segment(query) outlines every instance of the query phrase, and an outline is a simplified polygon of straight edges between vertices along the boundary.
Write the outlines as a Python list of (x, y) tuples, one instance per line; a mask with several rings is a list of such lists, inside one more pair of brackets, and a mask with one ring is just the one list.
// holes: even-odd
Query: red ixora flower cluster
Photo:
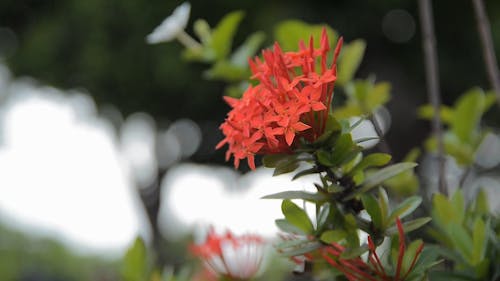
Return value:
[(250, 86), (244, 93), (241, 99), (224, 97), (226, 102), (232, 107), (225, 121), (220, 127), (225, 137), (216, 147), (218, 149), (226, 144), (230, 145), (226, 153), (226, 162), (233, 154), (234, 160), (234, 166), (238, 168), (240, 161), (246, 158), (251, 169), (255, 169), (254, 154), (263, 154), (290, 153), (294, 147), (299, 136), (311, 141), (317, 139), (324, 131), (333, 93), (334, 83), (336, 79), (336, 61), (342, 45), (342, 38), (338, 41), (331, 66), (327, 67), (327, 58), (330, 48), (326, 28), (322, 32), (320, 48), (316, 49), (313, 44), (314, 40), (310, 38), (308, 48), (301, 40), (298, 52), (283, 52), (277, 42), (272, 50), (266, 50), (262, 51), (263, 61), (258, 57), (248, 61), (253, 74), (252, 78), (260, 82), (255, 86)]
[(236, 236), (228, 231), (223, 234), (218, 234), (211, 228), (203, 244), (195, 245), (191, 245), (191, 252), (202, 259), (207, 268), (217, 274), (233, 279), (249, 279), (256, 275), (260, 269), (263, 258), (265, 245), (264, 241), (261, 236), (248, 234), (249, 235)]

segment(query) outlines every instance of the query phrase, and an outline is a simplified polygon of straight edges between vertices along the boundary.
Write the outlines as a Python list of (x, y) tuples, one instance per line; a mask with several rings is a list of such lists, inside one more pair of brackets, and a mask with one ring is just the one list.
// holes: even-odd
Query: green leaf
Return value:
[(455, 219), (458, 223), (463, 221), (465, 217), (465, 201), (463, 193), (459, 188), (453, 195), (450, 201), (453, 207), (454, 213), (454, 217)]
[(210, 27), (206, 21), (202, 19), (198, 19), (193, 23), (193, 28), (195, 33), (202, 43), (202, 45), (206, 46), (210, 44), (212, 40), (211, 28)]
[(375, 84), (367, 96), (364, 102), (364, 104), (368, 112), (366, 113), (372, 113), (378, 108), (388, 102), (390, 98), (390, 93), (391, 87), (390, 83), (386, 82), (381, 82), (376, 84)]
[(146, 248), (143, 240), (139, 236), (134, 242), (131, 248), (128, 249), (125, 255), (121, 272), (122, 276), (125, 281), (142, 281), (147, 279), (148, 273), (148, 263), (147, 259)]
[(318, 173), (318, 171), (317, 167), (311, 167), (313, 168), (303, 170), (299, 172), (293, 176), (292, 181), (303, 176), (314, 174)]
[(320, 243), (315, 241), (311, 241), (306, 243), (305, 243), (299, 247), (293, 248), (295, 249), (285, 250), (281, 251), (282, 255), (286, 257), (289, 257), (302, 255), (316, 250), (324, 246)]
[(357, 172), (362, 171), (368, 168), (382, 166), (388, 163), (391, 159), (391, 155), (383, 153), (373, 153), (365, 157), (353, 168), (349, 174), (352, 175)]
[(345, 259), (351, 259), (356, 258), (360, 256), (365, 253), (369, 249), (367, 244), (363, 244), (362, 246), (355, 248), (346, 248), (346, 250), (341, 254), (340, 258)]
[(275, 223), (280, 230), (286, 232), (295, 234), (304, 235), (306, 234), (303, 230), (295, 226), (290, 223), (285, 219), (277, 219), (276, 218)]
[(485, 193), (484, 189), (480, 189), (480, 190), (477, 194), (475, 202), (475, 206), (474, 210), (477, 215), (485, 215), (489, 214), (490, 210), (487, 196), (486, 191)]
[(377, 200), (373, 195), (369, 194), (362, 194), (361, 197), (362, 202), (364, 207), (370, 216), (372, 220), (372, 222), (375, 227), (375, 228), (379, 230), (383, 228), (382, 221), (382, 214), (381, 209)]
[(453, 205), (448, 201), (447, 197), (439, 193), (435, 193), (432, 200), (433, 204), (432, 205), (433, 207), (431, 211), (434, 222), (436, 226), (446, 231), (449, 223), (453, 222), (457, 224), (462, 224), (462, 219), (456, 219), (455, 215), (455, 211)]
[(266, 155), (263, 159), (263, 163), (265, 167), (275, 168), (273, 176), (276, 176), (282, 174), (291, 172), (297, 169), (299, 166), (297, 158), (297, 155), (279, 154), (273, 154), (271, 155)]
[(316, 152), (316, 156), (319, 163), (325, 166), (329, 167), (333, 167), (334, 165), (332, 157), (330, 153), (324, 150), (317, 150)]
[(366, 43), (362, 40), (358, 39), (358, 40), (353, 41), (348, 44), (344, 44), (339, 60), (337, 80), (335, 81), (340, 85), (344, 85), (348, 82), (351, 81), (362, 60), (366, 46)]
[(481, 117), (483, 113), (484, 103), (485, 103), (483, 91), (479, 88), (473, 88), (461, 96), (460, 97), (455, 104), (455, 112), (453, 116), (453, 121), (451, 124), (451, 129), (460, 140), (465, 143), (471, 143), (473, 140), (478, 128)]
[(275, 176), (291, 172), (295, 171), (299, 166), (299, 163), (296, 161), (289, 161), (285, 162), (279, 162), (273, 173), (273, 176)]
[[(434, 108), (433, 106), (428, 104), (429, 105), (425, 105), (418, 108), (417, 113), (418, 117), (423, 119), (432, 120), (434, 115)], [(454, 111), (453, 109), (447, 106), (441, 106), (440, 111), (440, 115), (441, 119), (444, 124), (451, 124), (453, 119)]]
[(368, 176), (365, 180), (361, 188), (344, 198), (343, 201), (349, 200), (360, 194), (364, 193), (377, 186), (386, 180), (400, 173), (413, 168), (418, 165), (415, 163), (402, 162), (404, 163), (397, 163), (379, 170), (376, 172)]
[(402, 264), (402, 268), (401, 272), (406, 273), (404, 272), (408, 272), (413, 261), (417, 255), (417, 250), (422, 246), (423, 242), (422, 240), (418, 239), (419, 240), (412, 241), (408, 246), (405, 251), (403, 258)]
[(249, 70), (245, 67), (240, 66), (233, 64), (228, 61), (224, 60), (220, 60), (215, 63), (211, 68), (204, 72), (204, 78), (208, 80), (221, 80), (229, 82), (236, 82), (247, 79), (250, 75)]
[(384, 188), (380, 187), (379, 186), (378, 193), (378, 200), (381, 213), (382, 220), (382, 224), (385, 228), (387, 221), (388, 223), (389, 209), (389, 201), (387, 193)]
[(347, 234), (345, 231), (341, 230), (327, 230), (321, 234), (320, 239), (323, 242), (329, 244), (334, 242), (337, 243), (346, 238)]
[(360, 106), (360, 105), (353, 103), (349, 103), (345, 105), (340, 107), (336, 107), (333, 113), (334, 117), (338, 119), (346, 119), (352, 117), (359, 116), (363, 115), (363, 111)]
[(284, 51), (294, 51), (298, 50), (298, 45), (301, 40), (308, 46), (308, 43), (311, 36), (315, 38), (314, 44), (315, 48), (319, 48), (322, 29), (326, 27), (328, 36), (331, 44), (336, 41), (336, 32), (326, 24), (322, 24), (312, 25), (299, 20), (288, 20), (280, 22), (275, 28), (274, 33), (276, 39)]
[(318, 215), (317, 216), (317, 228), (316, 226), (317, 231), (321, 230), (324, 226), (327, 221), (330, 214), (330, 205), (329, 203), (325, 203), (321, 208), (321, 209)]
[(241, 46), (237, 49), (235, 51), (232, 55), (230, 60), (232, 64), (243, 67), (246, 67), (248, 64), (248, 58), (255, 55), (264, 41), (265, 39), (265, 33), (260, 31), (254, 33), (249, 36)]
[(235, 11), (228, 14), (224, 17), (221, 20), (213, 31), (212, 36), (212, 42), (211, 46), (215, 53), (216, 59), (220, 60), (226, 58), (231, 51), (232, 41), (237, 28), (244, 15), (243, 11)]
[(393, 222), (399, 217), (401, 219), (403, 218), (414, 211), (421, 203), (422, 202), (422, 198), (418, 196), (412, 196), (403, 201), (391, 214), (388, 219), (388, 222), (392, 223)]
[[(431, 221), (432, 219), (428, 217), (422, 217), (424, 218), (420, 218), (406, 222), (402, 223), (403, 229), (405, 233), (407, 233), (417, 229), (421, 227)], [(386, 236), (390, 236), (394, 235), (398, 233), (398, 228), (394, 225), (386, 229), (385, 234)]]
[(340, 136), (335, 143), (331, 156), (330, 160), (333, 166), (339, 165), (349, 161), (361, 150), (361, 147), (357, 146), (353, 141), (350, 133), (346, 133), (341, 135)]
[(451, 235), (449, 235), (456, 250), (461, 254), (463, 258), (471, 263), (473, 242), (471, 236), (467, 232), (462, 226), (458, 224), (452, 223), (450, 226), (450, 231)]
[(487, 226), (481, 218), (476, 218), (476, 220), (474, 221), (472, 237), (473, 241), (472, 259), (471, 260), (473, 265), (477, 264), (484, 259), (488, 242), (487, 231)]
[(281, 192), (268, 195), (267, 195), (261, 198), (264, 199), (301, 199), (306, 201), (317, 202), (324, 201), (326, 198), (323, 194), (319, 193), (311, 193), (303, 191), (283, 191), (285, 192)]
[(283, 200), (281, 207), (283, 213), (287, 221), (299, 228), (308, 234), (312, 234), (314, 230), (312, 223), (305, 211), (289, 200)]
[(264, 166), (269, 168), (273, 168), (277, 166), (280, 162), (285, 161), (295, 161), (295, 157), (294, 155), (284, 154), (267, 154), (269, 155), (265, 155), (262, 160)]

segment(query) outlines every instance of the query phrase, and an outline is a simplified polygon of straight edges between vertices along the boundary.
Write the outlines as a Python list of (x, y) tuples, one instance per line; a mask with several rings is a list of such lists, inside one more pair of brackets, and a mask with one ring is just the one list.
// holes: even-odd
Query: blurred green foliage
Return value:
[(41, 238), (13, 230), (3, 225), (0, 225), (0, 280), (17, 280), (21, 281), (28, 280), (77, 281), (100, 280), (117, 280), (118, 276), (118, 262), (114, 261), (110, 258), (106, 259), (97, 256), (79, 255), (67, 248), (62, 244), (53, 239)]

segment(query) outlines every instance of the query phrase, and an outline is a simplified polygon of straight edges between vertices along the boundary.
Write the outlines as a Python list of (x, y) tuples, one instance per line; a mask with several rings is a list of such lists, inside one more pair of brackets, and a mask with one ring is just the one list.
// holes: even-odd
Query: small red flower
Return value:
[[(343, 274), (350, 281), (405, 281), (413, 269), (424, 247), (423, 242), (419, 247), (415, 253), (410, 265), (406, 272), (402, 272), (403, 259), (406, 247), (403, 227), (399, 218), (397, 218), (396, 225), (398, 229), (399, 239), (399, 248), (396, 266), (393, 275), (389, 275), (385, 269), (376, 251), (376, 246), (370, 236), (368, 236), (368, 247), (369, 249), (367, 261), (365, 261), (359, 257), (346, 259), (341, 257), (345, 250), (344, 247), (334, 242), (323, 246), (316, 251), (308, 253), (303, 256), (306, 260), (314, 261), (318, 256)], [(295, 258), (293, 260), (302, 261), (299, 259)]]
[[(246, 158), (250, 168), (255, 169), (254, 156), (260, 154), (290, 153), (297, 145), (297, 139), (302, 138), (313, 141), (323, 134), (330, 107), (336, 76), (336, 62), (342, 43), (342, 38), (337, 44), (332, 65), (328, 67), (326, 62), (328, 53), (330, 49), (326, 29), (323, 29), (320, 48), (315, 50), (312, 36), (307, 49), (303, 42), (299, 42), (300, 50), (296, 52), (283, 52), (277, 42), (272, 50), (264, 50), (262, 54), (263, 60), (257, 57), (249, 61), (253, 79), (257, 79), (259, 83), (255, 86), (251, 86), (246, 90), (241, 99), (225, 97), (225, 101), (232, 107), (225, 121), (220, 127), (225, 137), (216, 147), (218, 149), (227, 143), (229, 147), (226, 154), (226, 161), (233, 155), (234, 159), (234, 166), (238, 168), (240, 161)], [(316, 69), (316, 61), (320, 62), (320, 69)]]
[(218, 234), (211, 228), (204, 243), (199, 245), (191, 245), (191, 252), (201, 258), (208, 269), (227, 278), (241, 280), (249, 279), (256, 275), (261, 266), (265, 246), (264, 241), (259, 235), (252, 235), (234, 236), (229, 230), (224, 234)]

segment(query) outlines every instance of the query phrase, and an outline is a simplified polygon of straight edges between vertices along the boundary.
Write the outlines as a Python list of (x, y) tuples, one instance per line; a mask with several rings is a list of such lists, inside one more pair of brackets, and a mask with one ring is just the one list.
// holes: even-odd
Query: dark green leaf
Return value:
[(295, 161), (295, 157), (294, 155), (284, 154), (267, 154), (269, 155), (265, 155), (262, 160), (264, 166), (269, 168), (273, 168), (277, 166), (279, 162), (286, 161)]
[(318, 169), (315, 167), (309, 169), (303, 170), (293, 176), (292, 180), (294, 180), (303, 176), (310, 175), (310, 174), (314, 174), (318, 173)]
[(287, 221), (299, 228), (308, 234), (312, 234), (314, 230), (312, 223), (309, 218), (305, 211), (289, 200), (283, 200), (281, 207), (283, 213)]
[(369, 194), (362, 194), (361, 197), (362, 202), (364, 207), (370, 216), (372, 220), (372, 222), (376, 229), (381, 229), (383, 228), (382, 221), (382, 214), (381, 209), (379, 205), (379, 203), (373, 195)]
[(296, 161), (289, 161), (285, 162), (279, 162), (274, 171), (273, 176), (275, 176), (291, 172), (295, 171), (299, 166), (299, 163)]

